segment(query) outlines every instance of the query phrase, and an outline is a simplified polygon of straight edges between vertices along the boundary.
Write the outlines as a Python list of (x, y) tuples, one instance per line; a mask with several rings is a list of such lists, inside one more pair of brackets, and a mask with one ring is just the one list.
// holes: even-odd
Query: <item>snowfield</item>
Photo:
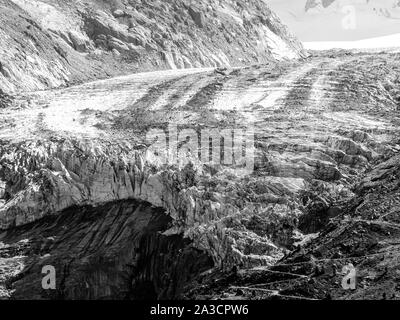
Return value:
[(323, 50), (334, 49), (338, 48), (343, 49), (387, 49), (392, 48), (396, 50), (400, 47), (400, 34), (395, 34), (386, 36), (367, 39), (356, 41), (321, 41), (307, 42), (303, 42), (304, 48), (311, 50)]

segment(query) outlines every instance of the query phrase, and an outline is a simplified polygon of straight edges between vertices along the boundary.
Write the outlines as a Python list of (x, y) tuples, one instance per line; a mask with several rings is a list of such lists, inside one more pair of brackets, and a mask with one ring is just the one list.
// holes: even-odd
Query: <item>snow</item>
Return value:
[(304, 47), (307, 49), (316, 50), (324, 50), (336, 48), (345, 49), (376, 49), (396, 48), (400, 48), (400, 33), (387, 36), (373, 38), (356, 41), (323, 41), (307, 42), (303, 42)]
[[(307, 0), (264, 0), (275, 12), (280, 18), (299, 39), (304, 42), (327, 41), (356, 41), (369, 38), (385, 36), (398, 33), (400, 29), (400, 8), (396, 0), (336, 0), (330, 6), (325, 8), (321, 5), (306, 11), (305, 9)], [(346, 19), (346, 13), (343, 9), (347, 6), (353, 6), (355, 15), (355, 23), (354, 27), (348, 27), (344, 22)]]

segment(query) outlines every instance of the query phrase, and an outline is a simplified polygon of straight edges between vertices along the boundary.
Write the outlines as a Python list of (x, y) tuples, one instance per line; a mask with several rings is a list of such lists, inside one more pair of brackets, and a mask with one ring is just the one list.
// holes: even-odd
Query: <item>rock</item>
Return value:
[(11, 78), (11, 75), (8, 69), (5, 65), (0, 62), (0, 72), (3, 76), (7, 78)]
[(11, 95), (7, 94), (1, 89), (0, 90), (0, 108), (5, 108), (11, 105), (13, 99)]
[(5, 182), (4, 182), (0, 180), (0, 199), (2, 199), (4, 197), (5, 193), (5, 189), (6, 187)]
[(146, 51), (146, 49), (142, 47), (133, 45), (134, 44), (129, 43), (128, 45), (129, 51), (137, 55), (138, 56), (139, 56), (143, 55)]
[(119, 57), (121, 54), (118, 50), (114, 48), (113, 50), (112, 48), (112, 52), (114, 56)]
[(107, 36), (103, 34), (101, 34), (97, 36), (95, 40), (95, 43), (97, 47), (102, 47), (100, 48), (108, 49), (108, 43)]
[(198, 11), (192, 7), (188, 7), (190, 8), (188, 10), (191, 17), (195, 23), (199, 28), (203, 28), (204, 26), (204, 16), (202, 12)]
[(119, 18), (125, 16), (125, 12), (123, 10), (119, 9), (115, 10), (113, 13), (113, 15), (115, 18)]
[(69, 39), (71, 40), (74, 49), (80, 52), (87, 52), (90, 48), (90, 46), (88, 42), (82, 35), (75, 31), (70, 31), (69, 34)]
[(120, 52), (128, 51), (130, 50), (129, 46), (120, 40), (116, 39), (117, 38), (110, 37), (110, 39), (108, 39), (108, 45), (111, 49), (115, 49), (119, 51)]
[(169, 52), (164, 52), (162, 53), (164, 58), (167, 65), (170, 69), (177, 69), (177, 67), (173, 58), (173, 55)]

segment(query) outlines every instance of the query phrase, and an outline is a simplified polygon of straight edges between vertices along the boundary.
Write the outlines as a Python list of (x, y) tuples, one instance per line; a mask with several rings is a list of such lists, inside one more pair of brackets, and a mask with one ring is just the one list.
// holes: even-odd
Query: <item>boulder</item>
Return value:
[(137, 55), (142, 55), (146, 53), (146, 49), (140, 46), (136, 46), (130, 43), (130, 44), (127, 45), (129, 49), (129, 51)]
[(130, 50), (127, 44), (120, 40), (116, 38), (112, 37), (110, 39), (109, 37), (108, 44), (109, 48), (118, 50), (119, 52), (128, 51)]
[(114, 48), (113, 50), (112, 48), (112, 52), (114, 56), (119, 57), (121, 55), (119, 51), (118, 50)]
[(125, 16), (125, 12), (123, 10), (119, 9), (118, 9), (114, 11), (113, 14), (114, 17), (117, 18)]
[(204, 26), (204, 16), (202, 12), (198, 11), (192, 7), (188, 7), (190, 8), (188, 10), (191, 17), (195, 23), (199, 28), (203, 28)]
[[(0, 90), (0, 108), (4, 108), (8, 106), (12, 101), (12, 97), (6, 93), (1, 89)], [(0, 182), (0, 189), (1, 187), (1, 180)]]
[(101, 35), (98, 35), (95, 41), (96, 46), (99, 47), (107, 48), (108, 47), (108, 43), (107, 36), (103, 34), (99, 34)]
[(81, 34), (76, 31), (70, 31), (68, 35), (74, 49), (79, 52), (86, 52), (89, 50), (90, 44), (88, 40)]

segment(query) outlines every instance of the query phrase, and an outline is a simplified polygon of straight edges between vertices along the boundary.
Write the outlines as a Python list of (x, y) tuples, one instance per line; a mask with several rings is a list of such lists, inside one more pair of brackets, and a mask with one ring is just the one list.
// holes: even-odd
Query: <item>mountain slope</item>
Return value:
[(42, 89), (114, 75), (150, 70), (201, 67), (234, 66), (264, 62), (275, 59), (298, 58), (303, 54), (301, 45), (288, 31), (266, 4), (260, 0), (248, 0), (242, 3), (229, 0), (219, 1), (209, 0), (198, 3), (189, 0), (159, 1), (132, 1), (70, 0), (66, 1), (52, 0), (37, 1), (17, 0), (0, 0), (0, 88), (7, 92)]

